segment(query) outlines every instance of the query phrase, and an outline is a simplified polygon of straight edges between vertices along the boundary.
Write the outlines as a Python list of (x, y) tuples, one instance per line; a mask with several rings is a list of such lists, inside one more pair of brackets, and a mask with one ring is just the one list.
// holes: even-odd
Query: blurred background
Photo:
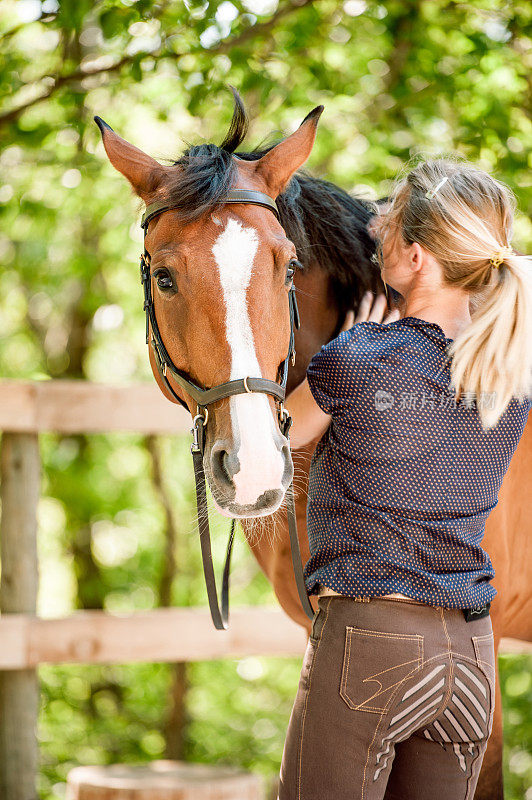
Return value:
[[(458, 152), (507, 183), (518, 197), (514, 247), (531, 252), (532, 6), (529, 2), (413, 0), (398, 2), (307, 0), (178, 1), (158, 0), (2, 0), (0, 7), (0, 372), (3, 377), (31, 379), (72, 378), (114, 383), (150, 380), (138, 270), (141, 235), (138, 202), (106, 159), (92, 115), (99, 114), (121, 135), (159, 159), (176, 159), (187, 143), (222, 140), (233, 110), (227, 83), (241, 91), (252, 120), (247, 146), (293, 131), (314, 105), (326, 105), (308, 169), (358, 195), (375, 199), (386, 195), (397, 172), (414, 156)], [(117, 612), (171, 605), (206, 605), (195, 523), (193, 480), (188, 439), (115, 435), (42, 436), (44, 483), (39, 509), (40, 615), (57, 617), (76, 609), (104, 609)], [(166, 757), (241, 766), (263, 774), (267, 786), (275, 785), (288, 720), (299, 677), (300, 659), (245, 658), (206, 663), (95, 667), (44, 667), (39, 670), (42, 694), (39, 734), (42, 761), (39, 787), (42, 800), (63, 799), (66, 773), (74, 765), (137, 761)], [(505, 778), (509, 800), (532, 799), (532, 662), (528, 656), (506, 655), (499, 658), (505, 711)], [(276, 604), (273, 593), (240, 535), (233, 559), (231, 604)], [(228, 523), (213, 518), (216, 557), (222, 559)]]

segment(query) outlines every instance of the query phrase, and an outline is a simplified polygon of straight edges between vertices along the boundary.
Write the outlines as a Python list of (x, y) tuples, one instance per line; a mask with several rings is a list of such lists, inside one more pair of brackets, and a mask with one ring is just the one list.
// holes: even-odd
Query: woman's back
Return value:
[(378, 240), (382, 280), (402, 297), (402, 319), (380, 323), (376, 316), (347, 328), (312, 358), (304, 383), (286, 399), (294, 414), (296, 441), (303, 443), (322, 433), (311, 462), (308, 498), (308, 528), (311, 556), (304, 569), (308, 592), (320, 594), (287, 735), (280, 777), (279, 800), (324, 796), (338, 800), (395, 798), (456, 800), (473, 794), (493, 721), (496, 665), (489, 603), (494, 595), (492, 562), (481, 546), (487, 516), (496, 504), (499, 489), (528, 418), (532, 380), (532, 262), (510, 248), (513, 198), (503, 185), (470, 165), (438, 160), (419, 164), (397, 184), (384, 215), (373, 227)]
[(430, 604), (459, 608), (473, 607), (490, 601), (496, 592), (489, 582), (494, 574), (489, 557), (480, 546), (486, 519), (497, 502), (498, 491), (527, 419), (531, 401), (512, 400), (496, 425), (487, 431), (482, 427), (477, 405), (494, 403), (490, 393), (475, 399), (465, 392), (458, 402), (450, 388), (451, 374), (447, 349), (451, 342), (438, 324), (414, 317), (407, 317), (386, 325), (373, 322), (359, 323), (320, 350), (310, 363), (307, 374), (313, 397), (324, 412), (332, 415), (332, 424), (314, 452), (309, 488), (308, 525), (311, 557), (305, 568), (307, 588), (311, 593), (319, 582), (350, 596), (380, 596), (398, 592)]

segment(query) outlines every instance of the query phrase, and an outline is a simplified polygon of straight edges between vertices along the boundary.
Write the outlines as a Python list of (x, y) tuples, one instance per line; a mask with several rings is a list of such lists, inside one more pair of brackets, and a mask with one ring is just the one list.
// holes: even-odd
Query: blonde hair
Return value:
[[(461, 288), (471, 294), (472, 321), (448, 347), (451, 363), (451, 384), (457, 397), (466, 392), (476, 398), (482, 425), (486, 429), (495, 425), (514, 396), (522, 402), (531, 390), (532, 363), (532, 259), (516, 253), (510, 247), (515, 199), (509, 188), (468, 163), (439, 159), (421, 163), (396, 185), (388, 209), (379, 222), (381, 253), (383, 239), (392, 235), (392, 246), (399, 233), (406, 244), (418, 243), (435, 257), (442, 269), (444, 284)], [(487, 396), (491, 398), (490, 403), (477, 402)]]

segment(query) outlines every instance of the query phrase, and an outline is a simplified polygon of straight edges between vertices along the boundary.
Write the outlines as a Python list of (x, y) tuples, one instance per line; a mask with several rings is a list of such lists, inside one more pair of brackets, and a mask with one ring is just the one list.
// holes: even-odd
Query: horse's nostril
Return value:
[(228, 471), (228, 465), (227, 460), (228, 454), (226, 450), (220, 449), (212, 452), (212, 460), (214, 471), (218, 478), (231, 481), (231, 477)]
[(223, 470), (228, 479), (232, 484), (233, 477), (240, 469), (240, 464), (239, 460), (234, 451), (229, 450), (223, 452)]
[(213, 446), (211, 453), (211, 461), (213, 476), (218, 482), (228, 488), (233, 486), (233, 477), (239, 469), (239, 464), (238, 459), (234, 453), (229, 449), (225, 449), (222, 443)]
[(221, 451), (220, 460), (221, 467), (225, 475), (229, 481), (232, 481), (232, 477), (229, 454), (225, 451)]

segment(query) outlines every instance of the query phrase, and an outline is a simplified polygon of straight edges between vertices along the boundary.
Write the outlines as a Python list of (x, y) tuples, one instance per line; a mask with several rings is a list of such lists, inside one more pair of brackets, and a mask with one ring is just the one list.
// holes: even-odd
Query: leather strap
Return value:
[(222, 203), (242, 203), (261, 206), (270, 209), (274, 213), (278, 220), (280, 220), (280, 215), (275, 201), (268, 195), (259, 191), (239, 189), (232, 189), (227, 192)]
[[(222, 582), (222, 605), (220, 609), (213, 565), (206, 490), (206, 483), (203, 465), (203, 454), (205, 442), (204, 425), (201, 417), (197, 417), (193, 425), (194, 441), (191, 449), (194, 467), (198, 521), (203, 568), (211, 617), (216, 630), (224, 630), (228, 628), (229, 616), (229, 586), (230, 564), (236, 522), (233, 518), (227, 549)], [(292, 482), (286, 491), (286, 503), (292, 561), (297, 590), (304, 611), (311, 621), (315, 613), (309, 600), (304, 578), (297, 528), (297, 523)], [(280, 422), (281, 432), (288, 438), (292, 420), (287, 413)]]
[(229, 615), (229, 594), (230, 562), (235, 530), (235, 519), (232, 520), (224, 567), (222, 585), (222, 605), (220, 610), (218, 600), (212, 555), (210, 531), (207, 508), (206, 483), (203, 467), (203, 454), (199, 451), (192, 453), (195, 478), (197, 507), (198, 511), (198, 524), (203, 567), (208, 600), (212, 620), (216, 629), (223, 630), (228, 629)]
[[(278, 208), (273, 198), (259, 191), (239, 189), (232, 189), (227, 192), (220, 204), (242, 203), (261, 206), (267, 208), (273, 212), (279, 221), (280, 217)], [(178, 204), (173, 205), (170, 201), (162, 200), (148, 205), (141, 219), (141, 227), (146, 231), (148, 225), (151, 219), (167, 210), (178, 207)]]
[(235, 379), (204, 390), (185, 378), (167, 363), (167, 367), (178, 384), (188, 392), (200, 407), (205, 407), (215, 402), (237, 394), (244, 394), (248, 392), (256, 392), (269, 394), (282, 402), (285, 397), (285, 390), (281, 385), (268, 379), (249, 377), (242, 379)]
[(315, 613), (309, 599), (303, 574), (302, 561), (297, 530), (297, 523), (293, 487), (293, 481), (286, 492), (286, 500), (287, 514), (292, 561), (295, 579), (299, 597), (304, 611), (308, 617), (312, 620)]

